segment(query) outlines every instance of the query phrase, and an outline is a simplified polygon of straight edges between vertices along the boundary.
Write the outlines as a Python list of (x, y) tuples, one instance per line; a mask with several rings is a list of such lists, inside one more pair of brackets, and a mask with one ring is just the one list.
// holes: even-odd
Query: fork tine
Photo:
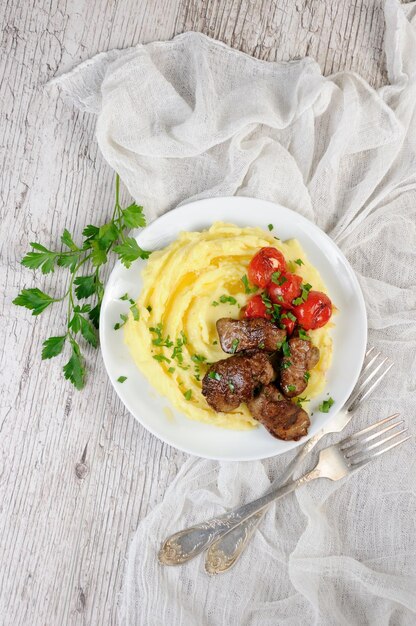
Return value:
[(367, 351), (365, 355), (365, 358), (369, 358), (367, 357), (370, 356), (374, 349), (374, 346), (371, 346)]
[[(368, 371), (368, 370), (381, 354), (381, 352), (379, 352), (374, 355), (374, 357), (373, 355), (369, 362), (365, 364), (360, 374), (360, 377), (362, 377), (365, 372)], [(366, 357), (367, 359), (367, 354)]]
[(403, 439), (394, 443), (383, 449), (371, 454), (367, 458), (360, 461), (351, 465), (351, 469), (355, 470), (360, 468), (365, 465), (369, 462), (375, 457), (381, 455), (397, 446), (398, 446), (407, 441), (413, 436), (411, 434)]
[[(408, 431), (408, 427), (401, 430), (402, 431), (395, 432), (387, 437), (386, 437), (381, 440), (376, 442), (357, 450), (347, 457), (350, 463), (354, 465), (354, 458), (357, 459), (363, 456), (367, 457), (369, 452), (374, 449), (378, 448), (383, 445), (389, 441), (398, 437), (402, 435)], [(372, 454), (369, 456), (373, 456)]]
[(401, 413), (395, 413), (359, 431), (339, 442), (338, 446), (343, 446), (347, 444), (352, 441), (354, 443), (359, 440), (362, 435), (367, 433), (388, 422), (398, 417)]
[(373, 434), (363, 438), (358, 439), (358, 441), (354, 441), (349, 444), (341, 446), (340, 447), (341, 450), (348, 450), (351, 454), (354, 449), (358, 446), (368, 442), (377, 438), (381, 435), (404, 423), (404, 419), (402, 419), (397, 422), (391, 424), (385, 428)]
[(357, 390), (353, 394), (349, 400), (348, 411), (352, 410), (355, 405), (361, 403), (378, 385), (383, 379), (388, 372), (394, 364), (392, 361), (388, 366), (373, 383), (368, 389), (365, 388), (368, 384), (378, 372), (388, 359), (386, 357), (380, 364), (359, 386)]

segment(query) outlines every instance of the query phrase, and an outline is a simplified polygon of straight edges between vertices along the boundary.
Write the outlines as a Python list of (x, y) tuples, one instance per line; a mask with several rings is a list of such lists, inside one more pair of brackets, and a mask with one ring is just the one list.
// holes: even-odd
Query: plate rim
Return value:
[[(247, 204), (258, 202), (294, 215), (309, 229), (318, 233), (320, 237), (324, 237), (328, 244), (343, 261), (349, 272), (358, 301), (363, 323), (363, 340), (361, 346), (361, 352), (359, 361), (360, 365), (350, 383), (348, 393), (342, 405), (332, 405), (336, 408), (329, 411), (327, 419), (322, 423), (322, 428), (326, 428), (330, 422), (345, 406), (356, 384), (360, 374), (365, 356), (368, 338), (368, 320), (364, 296), (355, 271), (342, 251), (328, 234), (313, 222), (301, 214), (280, 203), (249, 196), (235, 196), (214, 196), (186, 202), (164, 213), (138, 232), (137, 229), (132, 230), (130, 235), (140, 244), (142, 238), (148, 229), (160, 224), (171, 218), (172, 214), (178, 213), (185, 209), (189, 211), (189, 207), (216, 202), (227, 202)], [(142, 420), (130, 403), (122, 395), (122, 388), (114, 383), (107, 364), (108, 355), (104, 353), (103, 347), (106, 343), (104, 339), (104, 323), (105, 307), (108, 293), (107, 288), (114, 273), (119, 269), (126, 269), (118, 259), (112, 269), (106, 281), (100, 316), (99, 332), (100, 344), (100, 350), (107, 376), (118, 397), (134, 419), (138, 421), (142, 426), (158, 439), (176, 449), (198, 458), (203, 458), (223, 462), (249, 462), (271, 458), (284, 454), (305, 444), (314, 435), (310, 432), (298, 441), (287, 441), (287, 448), (277, 450), (271, 454), (255, 455), (242, 457), (214, 455), (197, 453), (186, 446), (172, 441), (169, 436), (163, 436)], [(212, 220), (208, 219), (209, 225), (203, 228), (209, 228), (211, 224), (221, 220), (217, 219)], [(179, 232), (188, 230), (185, 225), (180, 227)], [(224, 219), (225, 224), (230, 222)], [(186, 419), (191, 419), (183, 414)], [(157, 392), (159, 396), (163, 396)]]

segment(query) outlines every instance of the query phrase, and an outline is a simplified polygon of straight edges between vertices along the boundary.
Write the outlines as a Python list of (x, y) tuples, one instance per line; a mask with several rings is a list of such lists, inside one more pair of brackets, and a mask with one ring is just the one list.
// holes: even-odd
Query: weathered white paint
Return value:
[[(125, 0), (121, 2), (97, 0), (3, 0), (0, 5), (2, 32), (0, 67), (0, 156), (2, 309), (4, 313), (1, 329), (4, 347), (1, 354), (0, 437), (0, 624), (14, 625), (110, 624), (116, 621), (116, 604), (127, 546), (139, 520), (158, 502), (186, 456), (155, 440), (126, 412), (107, 381), (99, 351), (88, 350), (89, 382), (82, 394), (74, 391), (61, 375), (61, 358), (43, 364), (40, 360), (41, 343), (48, 335), (60, 333), (60, 308), (56, 305), (37, 319), (10, 304), (20, 287), (33, 285), (34, 274), (18, 265), (31, 240), (55, 245), (64, 226), (78, 236), (86, 223), (99, 223), (108, 217), (113, 203), (113, 174), (98, 152), (94, 137), (94, 119), (68, 107), (57, 93), (43, 89), (46, 81), (99, 51), (167, 38), (186, 30), (196, 29), (265, 60), (284, 60), (310, 55), (317, 59), (326, 74), (347, 68), (357, 71), (376, 86), (384, 80), (381, 48), (383, 32), (382, 0), (324, 0)], [(65, 288), (63, 271), (48, 277), (36, 277), (36, 285), (52, 293), (61, 293)]]

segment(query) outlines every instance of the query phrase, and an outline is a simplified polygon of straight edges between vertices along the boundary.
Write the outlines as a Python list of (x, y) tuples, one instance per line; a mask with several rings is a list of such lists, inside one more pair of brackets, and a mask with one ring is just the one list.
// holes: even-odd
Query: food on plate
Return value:
[(307, 389), (310, 372), (316, 365), (319, 361), (319, 349), (308, 340), (303, 339), (299, 338), (291, 338), (288, 342), (288, 346), (287, 355), (283, 356), (280, 366), (280, 386), (285, 396), (290, 398), (299, 396)]
[[(316, 268), (311, 265), (298, 241), (290, 240), (283, 242), (259, 227), (243, 227), (217, 222), (203, 232), (184, 232), (163, 250), (153, 252), (143, 271), (143, 289), (136, 303), (137, 315), (130, 314), (124, 328), (125, 340), (137, 365), (153, 387), (189, 418), (236, 430), (256, 428), (260, 421), (249, 408), (259, 398), (264, 398), (263, 389), (272, 385), (279, 397), (279, 411), (285, 405), (288, 418), (293, 424), (284, 423), (279, 416), (273, 433), (284, 433), (285, 438), (296, 432), (297, 416), (303, 416), (296, 403), (300, 398), (285, 398), (294, 385), (300, 390), (299, 372), (305, 363), (294, 349), (295, 363), (287, 366), (285, 351), (295, 339), (310, 342), (319, 352), (319, 361), (305, 373), (307, 399), (312, 399), (321, 393), (325, 386), (325, 374), (331, 363), (332, 347), (329, 323), (319, 326), (323, 319), (321, 304), (308, 313), (307, 304), (311, 293), (320, 292), (320, 303), (325, 302), (326, 288)], [(283, 389), (280, 379), (284, 370), (291, 369), (294, 382), (289, 382)], [(300, 323), (301, 318), (315, 325), (311, 330)], [(298, 418), (304, 426), (307, 420)]]
[(202, 381), (202, 393), (211, 407), (217, 412), (229, 412), (238, 407), (241, 403), (249, 401), (253, 396), (256, 389), (263, 385), (267, 385), (274, 379), (276, 375), (267, 355), (262, 351), (256, 351), (246, 355), (238, 354), (211, 364)]
[(216, 326), (222, 350), (227, 353), (233, 354), (241, 351), (261, 349), (267, 352), (275, 352), (282, 344), (286, 337), (286, 332), (278, 327), (274, 324), (266, 319), (257, 318), (240, 320), (229, 318), (222, 318), (217, 321)]
[(249, 408), (254, 418), (264, 425), (267, 430), (275, 437), (285, 440), (297, 440), (307, 434), (308, 428), (310, 424), (310, 420), (306, 411), (296, 404), (285, 398), (275, 385), (269, 384), (261, 389), (259, 393), (248, 402)]
[(332, 303), (328, 296), (324, 293), (316, 291), (310, 291), (307, 300), (297, 303), (293, 310), (299, 324), (306, 330), (321, 328), (328, 322), (332, 314)]

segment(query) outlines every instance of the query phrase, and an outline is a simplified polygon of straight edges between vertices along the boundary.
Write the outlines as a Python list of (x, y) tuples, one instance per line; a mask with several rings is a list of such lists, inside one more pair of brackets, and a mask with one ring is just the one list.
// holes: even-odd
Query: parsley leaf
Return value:
[(52, 358), (58, 355), (62, 352), (67, 336), (68, 335), (61, 336), (51, 337), (47, 339), (43, 342), (42, 357), (43, 360)]
[(237, 350), (239, 343), (239, 339), (235, 338), (232, 342), (231, 347), (231, 352), (234, 354)]
[(310, 373), (311, 372), (307, 371), (305, 372), (303, 377), (305, 382), (308, 382), (310, 378)]
[(282, 347), (283, 355), (286, 357), (290, 357), (291, 352), (290, 351), (290, 346), (288, 342), (289, 341), (284, 341), (282, 345)]
[(150, 252), (146, 251), (142, 249), (134, 238), (128, 236), (123, 242), (114, 247), (114, 251), (118, 254), (119, 258), (125, 267), (129, 268), (134, 261), (140, 258), (145, 260), (149, 258)]
[(127, 379), (127, 377), (125, 376), (119, 376), (117, 380), (117, 382), (122, 383), (124, 383)]
[(311, 341), (311, 337), (307, 334), (305, 330), (301, 328), (300, 327), (298, 332), (299, 334), (299, 338), (306, 341)]
[(304, 262), (299, 258), (295, 260), (294, 263), (295, 263), (299, 266), (304, 265)]
[(245, 289), (245, 293), (248, 294), (249, 294), (253, 293), (257, 291), (257, 287), (250, 287), (250, 286), (247, 275), (243, 275), (241, 279), (243, 283)]
[(74, 283), (77, 287), (75, 288), (75, 292), (78, 299), (84, 299), (89, 297), (93, 295), (96, 291), (96, 278), (95, 274), (88, 276), (82, 276), (75, 278)]
[(146, 225), (146, 221), (145, 217), (143, 213), (143, 208), (134, 203), (122, 210), (123, 219), (126, 227), (131, 228), (143, 227)]
[(44, 311), (50, 304), (57, 301), (37, 288), (33, 288), (29, 289), (23, 289), (21, 293), (13, 300), (13, 304), (18, 306), (22, 306), (32, 311), (32, 315), (38, 315)]
[(222, 376), (218, 373), (214, 371), (210, 371), (208, 374), (208, 378), (218, 380), (216, 381), (220, 381), (222, 378)]
[(73, 340), (71, 340), (72, 350), (72, 354), (68, 362), (64, 365), (63, 369), (64, 375), (66, 379), (71, 381), (74, 386), (79, 390), (83, 388), (85, 384), (85, 371), (82, 358), (78, 344)]
[(192, 390), (190, 389), (188, 389), (184, 394), (185, 399), (188, 401), (190, 401), (192, 396)]
[(274, 227), (273, 224), (268, 224), (268, 230), (271, 231), (272, 231)]

